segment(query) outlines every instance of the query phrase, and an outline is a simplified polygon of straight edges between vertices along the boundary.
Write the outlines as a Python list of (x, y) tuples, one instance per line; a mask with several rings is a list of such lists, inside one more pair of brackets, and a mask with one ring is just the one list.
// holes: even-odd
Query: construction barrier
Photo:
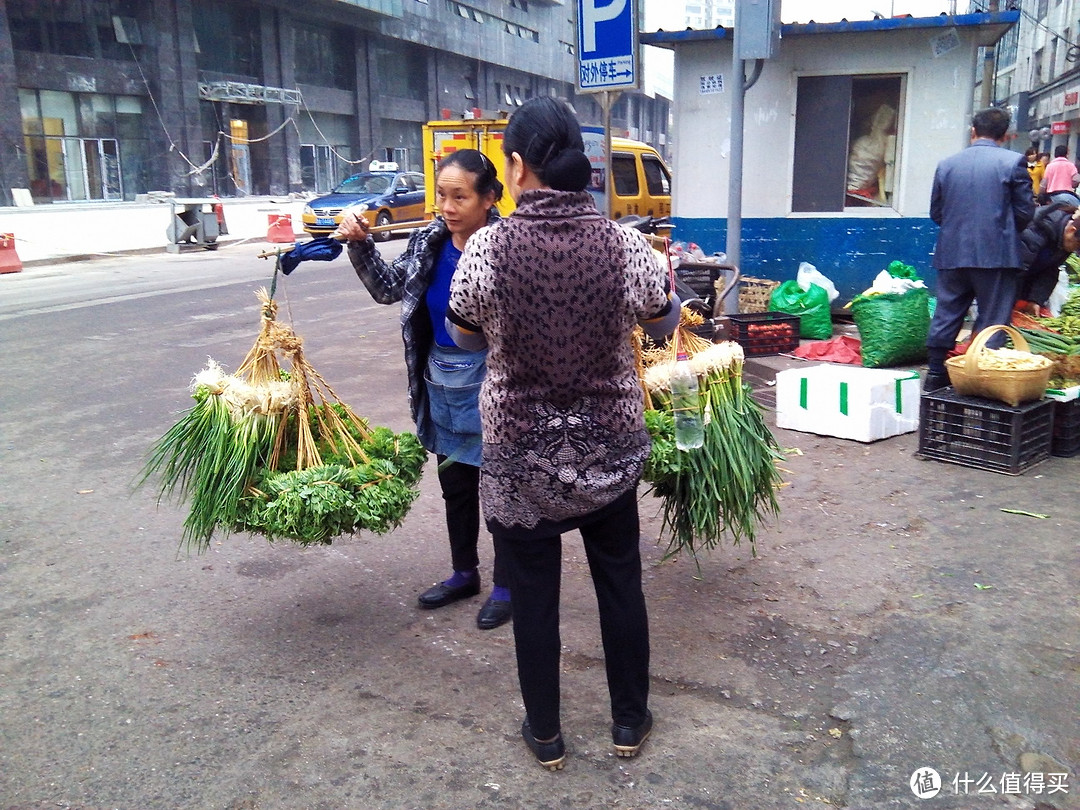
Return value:
[(268, 227), (267, 241), (273, 243), (291, 243), (296, 241), (292, 224), (291, 214), (268, 214)]
[(0, 235), (0, 274), (5, 273), (13, 273), (22, 271), (22, 264), (17, 254), (15, 247), (15, 239), (13, 233), (4, 233)]
[(213, 208), (215, 214), (218, 222), (219, 230), (219, 235), (228, 235), (228, 229), (225, 220), (223, 206), (217, 195), (214, 195), (215, 202)]

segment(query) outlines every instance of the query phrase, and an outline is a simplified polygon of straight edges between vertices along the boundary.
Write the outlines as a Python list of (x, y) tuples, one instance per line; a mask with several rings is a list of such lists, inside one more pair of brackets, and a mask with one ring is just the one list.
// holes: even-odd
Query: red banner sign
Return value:
[(1067, 134), (1070, 129), (1069, 121), (1056, 121), (1051, 123), (1051, 134)]

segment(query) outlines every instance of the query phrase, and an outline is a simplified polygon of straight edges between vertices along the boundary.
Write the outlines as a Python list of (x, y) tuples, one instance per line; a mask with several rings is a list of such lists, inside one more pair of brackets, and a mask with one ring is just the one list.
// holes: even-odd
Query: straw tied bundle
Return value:
[[(662, 499), (663, 533), (668, 535), (667, 558), (685, 551), (696, 557), (698, 551), (713, 549), (729, 534), (733, 545), (747, 539), (753, 554), (757, 524), (780, 511), (775, 492), (783, 484), (777, 464), (782, 458), (780, 449), (742, 378), (743, 348), (734, 342), (711, 343), (689, 331), (696, 317), (684, 309), (677, 337), (660, 347), (647, 345), (639, 330), (636, 343), (645, 398), (645, 422), (652, 439), (652, 448), (643, 475), (653, 495)], [(704, 426), (704, 443), (700, 448), (684, 451), (676, 446), (670, 381), (676, 358), (676, 345), (687, 353), (700, 385), (700, 412)]]
[[(327, 383), (304, 358), (301, 340), (292, 330), (276, 321), (277, 305), (265, 290), (258, 291), (262, 314), (260, 336), (234, 375), (229, 375), (213, 360), (192, 380), (192, 394), (196, 402), (154, 446), (138, 483), (160, 476), (159, 500), (170, 495), (189, 502), (191, 508), (184, 524), (184, 543), (204, 552), (214, 532), (245, 531), (266, 536), (269, 540), (288, 539), (303, 544), (329, 544), (338, 535), (366, 530), (381, 534), (399, 525), (413, 502), (426, 453), (413, 433), (395, 434), (386, 427), (371, 428), (334, 394)], [(288, 363), (289, 370), (282, 369), (279, 356)]]

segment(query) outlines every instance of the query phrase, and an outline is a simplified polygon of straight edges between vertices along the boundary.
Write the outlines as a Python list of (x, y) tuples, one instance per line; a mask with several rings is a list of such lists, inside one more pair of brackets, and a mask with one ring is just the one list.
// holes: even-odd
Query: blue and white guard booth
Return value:
[[(1020, 11), (1002, 12), (783, 25), (773, 57), (764, 61), (760, 77), (745, 94), (741, 269), (744, 275), (783, 281), (795, 278), (800, 261), (808, 261), (835, 282), (843, 302), (870, 286), (875, 276), (896, 259), (915, 267), (932, 288), (934, 275), (930, 261), (938, 227), (928, 218), (932, 179), (938, 161), (968, 145), (978, 77), (982, 72), (981, 47), (995, 44), (1019, 21)], [(641, 43), (674, 50), (675, 74), (672, 136), (674, 239), (697, 243), (707, 254), (725, 250), (730, 164), (733, 31), (719, 27), (714, 30), (655, 31), (641, 34)], [(1015, 144), (1021, 153), (1028, 144), (1024, 131)], [(745, 62), (748, 76), (755, 63)]]

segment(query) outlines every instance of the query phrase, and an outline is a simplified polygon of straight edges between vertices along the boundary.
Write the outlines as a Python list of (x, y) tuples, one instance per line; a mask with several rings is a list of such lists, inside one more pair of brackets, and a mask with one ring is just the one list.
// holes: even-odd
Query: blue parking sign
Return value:
[(579, 72), (578, 86), (583, 91), (635, 88), (638, 84), (637, 0), (577, 0)]

